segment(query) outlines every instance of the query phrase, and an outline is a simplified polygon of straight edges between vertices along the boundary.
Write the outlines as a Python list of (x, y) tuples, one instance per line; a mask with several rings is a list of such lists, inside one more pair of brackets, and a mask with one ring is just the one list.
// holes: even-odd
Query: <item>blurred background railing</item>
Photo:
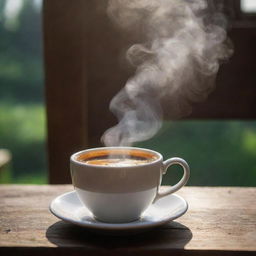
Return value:
[[(229, 33), (234, 43), (235, 53), (231, 60), (221, 68), (217, 81), (217, 88), (205, 103), (198, 105), (189, 119), (180, 121), (165, 121), (163, 127), (155, 138), (137, 145), (157, 150), (167, 157), (177, 155), (184, 158), (191, 164), (192, 173), (189, 185), (219, 185), (256, 186), (256, 114), (255, 85), (256, 79), (255, 50), (256, 40), (255, 1), (245, 0), (241, 1), (215, 1), (223, 4), (230, 21)], [(107, 65), (110, 60), (106, 58), (102, 61), (97, 62), (104, 45), (109, 39), (95, 43), (94, 39), (99, 35), (101, 26), (113, 26), (105, 22), (106, 16), (101, 20), (102, 10), (97, 10), (90, 15), (81, 0), (76, 2), (77, 7), (69, 8), (71, 1), (46, 0), (44, 10), (46, 37), (51, 36), (53, 45), (46, 44), (46, 76), (48, 115), (48, 126), (54, 122), (53, 127), (61, 127), (66, 133), (58, 132), (53, 128), (49, 129), (48, 151), (51, 155), (49, 163), (51, 172), (50, 179), (51, 183), (68, 183), (68, 154), (84, 147), (100, 145), (99, 137), (104, 130), (116, 122), (107, 108), (108, 102), (123, 83), (131, 71), (119, 66), (123, 51), (113, 44), (110, 48), (109, 57), (114, 52), (111, 63), (118, 66), (124, 76), (113, 79), (120, 84), (107, 92), (105, 86), (111, 83)], [(46, 115), (44, 95), (44, 85), (42, 25), (42, 0), (2, 0), (0, 6), (0, 147), (10, 150), (12, 157), (0, 178), (0, 183), (48, 183), (48, 172), (46, 142)], [(69, 92), (75, 96), (77, 85), (81, 89), (83, 83), (89, 83), (89, 87), (84, 92), (87, 98), (90, 92), (89, 102), (84, 102), (83, 97), (69, 101), (88, 109), (78, 110), (79, 118), (75, 126), (81, 128), (72, 142), (71, 131), (62, 125), (71, 118), (71, 114), (66, 112), (70, 106), (62, 98)], [(89, 31), (90, 40), (88, 44), (92, 46), (97, 58), (89, 59), (90, 68), (85, 67), (83, 59), (87, 46), (81, 33), (86, 26), (86, 17), (94, 22)], [(170, 184), (170, 179), (174, 184), (177, 171), (168, 172), (164, 184)], [(75, 71), (72, 75), (76, 78), (68, 81), (65, 76), (73, 60), (73, 66), (69, 69)], [(72, 42), (78, 49), (70, 53), (66, 51)], [(90, 79), (85, 82), (85, 75), (80, 69), (85, 69)], [(93, 1), (87, 1), (89, 10), (94, 7)], [(66, 86), (62, 91), (58, 81), (63, 82)], [(92, 95), (94, 89), (97, 93), (97, 101)], [(116, 33), (112, 28), (111, 32), (106, 29), (105, 33)], [(88, 133), (82, 139), (79, 133)], [(69, 40), (70, 35), (79, 40)], [(81, 32), (76, 34), (75, 26)], [(58, 63), (57, 56), (63, 57)], [(60, 168), (56, 168), (56, 162), (60, 164)], [(64, 11), (69, 9), (70, 16)], [(88, 116), (87, 110), (94, 115)], [(51, 74), (57, 74), (53, 80)], [(59, 92), (59, 101), (55, 96)], [(126, 41), (125, 37), (117, 40)], [(56, 93), (50, 95), (50, 91)], [(88, 127), (83, 131), (84, 126)]]

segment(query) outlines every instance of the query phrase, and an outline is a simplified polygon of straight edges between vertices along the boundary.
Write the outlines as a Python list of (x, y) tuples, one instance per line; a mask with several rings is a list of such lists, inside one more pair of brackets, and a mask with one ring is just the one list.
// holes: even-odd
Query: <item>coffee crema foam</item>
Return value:
[(135, 166), (147, 163), (154, 161), (150, 159), (140, 160), (142, 159), (132, 159), (126, 158), (122, 159), (118, 158), (115, 159), (111, 158), (109, 159), (97, 159), (85, 161), (85, 163), (93, 165), (100, 165), (107, 166), (120, 167)]
[(77, 157), (77, 160), (87, 164), (94, 165), (102, 166), (117, 167), (121, 167), (136, 166), (146, 164), (152, 162), (158, 158), (156, 155), (151, 153), (138, 150), (133, 150), (129, 151), (125, 150), (102, 150), (98, 151), (94, 151), (83, 154)]

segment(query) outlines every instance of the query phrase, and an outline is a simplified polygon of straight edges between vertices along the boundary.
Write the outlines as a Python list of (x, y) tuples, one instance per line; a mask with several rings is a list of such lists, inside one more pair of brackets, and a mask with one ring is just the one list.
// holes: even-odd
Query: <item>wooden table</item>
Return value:
[(131, 236), (109, 236), (96, 234), (89, 232), (85, 229), (59, 220), (49, 212), (48, 207), (51, 200), (62, 193), (73, 190), (71, 185), (44, 185), (40, 186), (34, 185), (1, 185), (0, 190), (0, 255), (84, 255), (116, 255), (120, 256), (129, 255), (209, 255), (256, 255), (256, 188), (222, 187), (186, 187), (177, 192), (189, 202), (189, 210), (185, 215), (173, 222), (148, 232)]

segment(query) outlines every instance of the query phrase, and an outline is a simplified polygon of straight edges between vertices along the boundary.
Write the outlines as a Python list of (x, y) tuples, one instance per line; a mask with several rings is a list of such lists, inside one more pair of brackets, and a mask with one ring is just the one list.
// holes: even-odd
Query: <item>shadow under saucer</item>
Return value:
[(190, 229), (178, 222), (172, 221), (162, 226), (146, 230), (142, 233), (117, 232), (113, 231), (109, 232), (102, 231), (99, 233), (92, 229), (92, 230), (61, 221), (59, 221), (47, 228), (46, 236), (49, 241), (59, 247), (79, 247), (101, 249), (120, 249), (124, 248), (129, 249), (137, 248), (142, 248), (146, 250), (161, 248), (183, 249), (188, 242), (192, 239), (192, 233)]

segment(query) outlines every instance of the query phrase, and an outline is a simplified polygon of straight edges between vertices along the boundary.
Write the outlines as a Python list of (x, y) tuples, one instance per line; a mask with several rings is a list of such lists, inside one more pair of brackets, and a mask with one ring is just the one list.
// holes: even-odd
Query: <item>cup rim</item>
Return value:
[[(105, 168), (103, 169), (109, 168), (113, 169), (112, 168), (116, 169), (121, 168), (127, 168), (125, 169), (132, 168), (136, 168), (145, 166), (149, 166), (156, 163), (160, 161), (163, 161), (163, 157), (159, 152), (149, 149), (137, 147), (119, 146), (113, 146), (111, 147), (101, 147), (91, 148), (79, 151), (71, 155), (70, 160), (72, 162), (82, 166), (85, 166), (97, 168)], [(107, 150), (110, 149), (115, 149), (134, 150), (140, 150), (142, 151), (151, 153), (157, 156), (157, 159), (153, 160), (152, 162), (144, 163), (143, 163), (139, 165), (132, 165), (123, 167), (117, 166), (106, 166), (90, 164), (83, 162), (77, 160), (76, 157), (84, 153), (94, 151), (102, 150), (105, 149)]]

